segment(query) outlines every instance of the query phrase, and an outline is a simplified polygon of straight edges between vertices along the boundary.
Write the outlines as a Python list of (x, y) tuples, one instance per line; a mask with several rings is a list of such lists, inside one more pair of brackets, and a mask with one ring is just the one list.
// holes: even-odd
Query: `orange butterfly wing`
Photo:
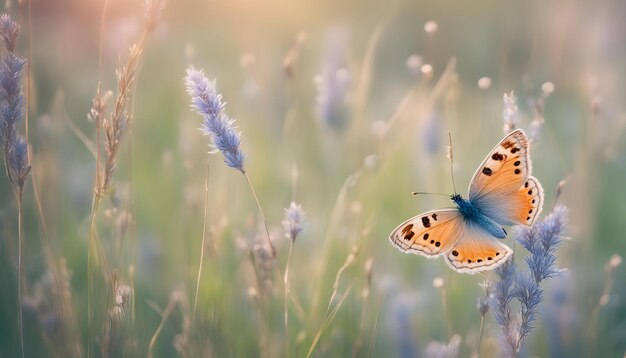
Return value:
[(529, 142), (524, 132), (518, 129), (507, 136), (493, 149), (479, 167), (474, 175), (469, 188), (469, 200), (486, 215), (502, 225), (524, 224), (531, 225), (541, 212), (544, 198), (542, 186), (537, 179), (531, 176), (532, 166), (529, 153)]
[(428, 212), (418, 215), (406, 221), (393, 230), (389, 237), (391, 243), (402, 252), (407, 253), (418, 254), (430, 258), (434, 258), (447, 251), (454, 246), (461, 237), (463, 232), (464, 226), (461, 216), (457, 209), (443, 209)]
[(461, 239), (445, 255), (445, 260), (449, 267), (458, 272), (463, 273), (473, 274), (477, 272), (493, 269), (503, 264), (513, 253), (509, 247), (499, 242), (484, 231), (471, 228), (468, 228)]

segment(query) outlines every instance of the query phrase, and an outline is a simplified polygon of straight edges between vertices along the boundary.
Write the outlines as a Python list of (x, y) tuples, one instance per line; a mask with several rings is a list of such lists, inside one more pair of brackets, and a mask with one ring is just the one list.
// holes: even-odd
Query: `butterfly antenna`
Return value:
[(447, 194), (440, 193), (422, 192), (412, 192), (412, 195), (434, 195), (445, 196), (449, 197), (451, 195)]
[(451, 133), (452, 132), (448, 131), (449, 141), (447, 156), (450, 161), (450, 169), (452, 181), (453, 189), (454, 189), (454, 193), (457, 194), (457, 190), (456, 190), (454, 177), (453, 162), (453, 149)]

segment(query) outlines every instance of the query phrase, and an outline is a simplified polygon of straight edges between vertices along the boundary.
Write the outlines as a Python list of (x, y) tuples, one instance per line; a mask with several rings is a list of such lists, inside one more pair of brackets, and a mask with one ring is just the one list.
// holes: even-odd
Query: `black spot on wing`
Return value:
[(494, 160), (498, 161), (502, 161), (505, 157), (505, 156), (497, 152), (493, 154), (491, 158)]
[(426, 228), (430, 227), (431, 226), (430, 223), (430, 219), (426, 216), (425, 216), (421, 218), (423, 226)]
[(488, 176), (491, 176), (493, 173), (491, 169), (487, 167), (485, 167), (482, 169), (482, 173)]

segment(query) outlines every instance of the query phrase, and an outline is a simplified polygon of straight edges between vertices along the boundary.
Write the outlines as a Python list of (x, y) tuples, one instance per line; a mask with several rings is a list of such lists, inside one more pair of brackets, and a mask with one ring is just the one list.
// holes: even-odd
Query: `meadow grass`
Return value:
[[(0, 59), (0, 127), (6, 176), (0, 177), (0, 288), (0, 356), (296, 357), (343, 356), (457, 357), (528, 356), (622, 356), (626, 340), (621, 218), (626, 211), (624, 192), (618, 188), (624, 175), (624, 87), (610, 79), (624, 77), (623, 50), (606, 57), (597, 43), (619, 44), (623, 37), (598, 31), (619, 23), (619, 6), (603, 0), (595, 6), (607, 12), (581, 23), (589, 4), (458, 4), (466, 14), (443, 12), (440, 6), (399, 1), (390, 6), (321, 4), (319, 8), (277, 0), (268, 8), (255, 4), (146, 1), (41, 4), (6, 1), (0, 27), (4, 47)], [(502, 136), (516, 128), (524, 128), (532, 142), (533, 174), (542, 182), (546, 195), (543, 214), (532, 228), (513, 228), (505, 242), (516, 250), (513, 259), (495, 271), (473, 276), (452, 272), (443, 261), (398, 253), (386, 240), (394, 226), (420, 212), (451, 205), (433, 196), (410, 196), (411, 191), (453, 192), (450, 169), (461, 192), (485, 154)], [(501, 14), (514, 12), (550, 15), (564, 27), (557, 27), (546, 15), (523, 22)], [(445, 159), (450, 132), (455, 142), (454, 164)], [(504, 31), (488, 31), (475, 19), (480, 9), (487, 24)], [(597, 54), (571, 61), (576, 52)]]

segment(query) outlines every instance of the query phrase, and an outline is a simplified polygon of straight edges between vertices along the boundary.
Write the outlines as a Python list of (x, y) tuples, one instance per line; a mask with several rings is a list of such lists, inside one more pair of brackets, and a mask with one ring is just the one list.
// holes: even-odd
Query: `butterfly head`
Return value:
[(457, 206), (459, 210), (465, 217), (469, 216), (473, 216), (473, 213), (476, 209), (469, 201), (465, 199), (459, 194), (453, 194), (452, 196), (451, 194), (451, 199)]
[(464, 200), (460, 194), (454, 193), (456, 194), (454, 194), (450, 196), (451, 200), (455, 202), (458, 206), (459, 204), (459, 202), (464, 201)]
[(469, 201), (465, 199), (459, 194), (455, 194), (451, 196), (452, 201), (454, 201), (457, 206), (459, 211), (463, 216), (464, 218), (472, 220), (476, 218), (480, 215), (479, 209)]

